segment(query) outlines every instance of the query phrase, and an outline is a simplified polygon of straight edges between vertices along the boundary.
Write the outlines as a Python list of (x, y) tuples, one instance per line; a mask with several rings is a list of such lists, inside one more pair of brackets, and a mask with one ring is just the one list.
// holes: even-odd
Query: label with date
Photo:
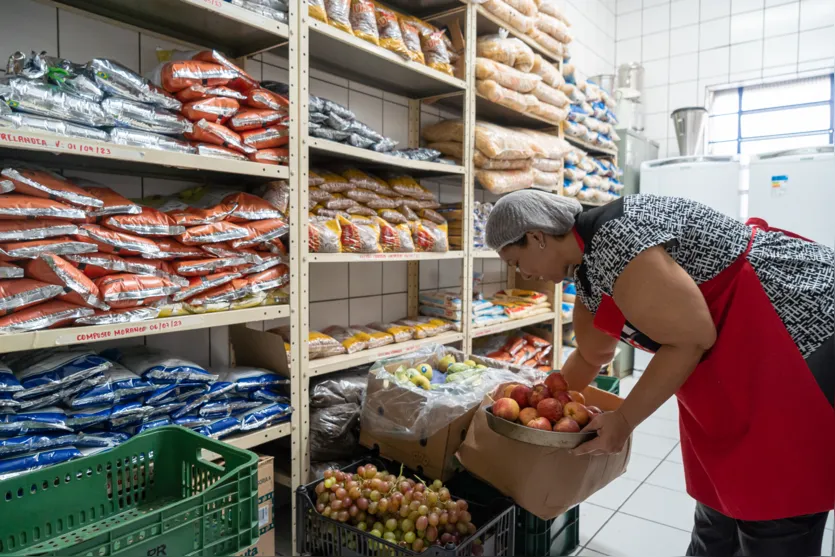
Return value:
[(140, 160), (143, 156), (141, 151), (124, 149), (111, 144), (94, 141), (84, 141), (71, 138), (41, 137), (24, 132), (0, 132), (0, 143), (23, 147), (30, 145), (56, 151), (60, 151), (68, 153), (88, 155), (111, 158), (130, 159)]
[[(175, 319), (171, 319), (141, 323), (121, 325), (113, 328), (100, 331), (84, 332), (83, 330), (58, 337), (56, 344), (59, 345), (72, 344), (80, 342), (87, 342), (108, 340), (166, 332), (175, 331), (184, 327), (186, 323), (181, 319)], [(190, 325), (199, 325), (202, 319), (195, 316), (190, 319)]]

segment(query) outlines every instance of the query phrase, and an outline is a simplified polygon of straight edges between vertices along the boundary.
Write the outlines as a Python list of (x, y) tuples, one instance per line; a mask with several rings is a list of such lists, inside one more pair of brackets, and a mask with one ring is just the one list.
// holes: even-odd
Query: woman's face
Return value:
[(554, 237), (539, 231), (526, 233), (526, 241), (524, 245), (512, 244), (501, 249), (499, 255), (511, 268), (515, 267), (525, 279), (544, 280), (556, 282), (562, 282), (569, 274), (569, 268), (577, 262), (570, 261), (570, 256), (566, 249), (566, 237)]

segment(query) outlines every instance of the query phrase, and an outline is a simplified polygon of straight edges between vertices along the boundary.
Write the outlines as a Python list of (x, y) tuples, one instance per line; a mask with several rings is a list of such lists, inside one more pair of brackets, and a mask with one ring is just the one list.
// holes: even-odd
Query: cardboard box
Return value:
[(272, 456), (260, 455), (258, 465), (258, 516), (260, 537), (257, 543), (235, 555), (245, 556), (275, 556), (274, 515), (273, 501), (274, 489), (274, 460)]
[(283, 338), (275, 331), (261, 331), (249, 328), (245, 325), (235, 325), (229, 327), (229, 338), (232, 345), (235, 365), (240, 366), (249, 366), (263, 368), (273, 371), (287, 378), (291, 378), (287, 355), (285, 350)]
[[(514, 440), (499, 434), (490, 429), (483, 408), (493, 402), (487, 397), (474, 416), (464, 442), (459, 448), (457, 457), (469, 472), (492, 485), (505, 495), (511, 497), (521, 507), (544, 520), (555, 518), (586, 499), (625, 472), (631, 453), (631, 437), (621, 454), (602, 456), (572, 456), (567, 450), (533, 445)], [(587, 402), (607, 411), (616, 410), (623, 401), (619, 397), (589, 386), (584, 392)]]

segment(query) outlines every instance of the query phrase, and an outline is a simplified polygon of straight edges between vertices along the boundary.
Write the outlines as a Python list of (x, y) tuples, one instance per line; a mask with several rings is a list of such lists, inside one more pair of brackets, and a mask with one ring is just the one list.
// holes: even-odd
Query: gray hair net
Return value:
[(486, 242), (491, 249), (498, 250), (521, 239), (527, 232), (539, 230), (554, 236), (560, 236), (569, 232), (575, 224), (575, 218), (582, 210), (580, 203), (574, 199), (564, 197), (538, 190), (527, 189), (513, 192), (501, 198), (495, 205), (489, 216), (486, 226)]

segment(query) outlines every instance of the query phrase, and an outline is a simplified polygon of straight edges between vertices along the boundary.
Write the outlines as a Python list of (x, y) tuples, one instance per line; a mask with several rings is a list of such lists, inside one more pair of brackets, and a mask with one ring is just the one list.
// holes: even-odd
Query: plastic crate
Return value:
[[(31, 555), (233, 555), (258, 540), (257, 491), (257, 455), (208, 438), (177, 425), (149, 430), (108, 451), (49, 467), (0, 482), (0, 554)], [(223, 465), (203, 459), (203, 449), (222, 456)]]
[[(544, 520), (516, 505), (515, 548), (514, 555), (534, 557), (543, 557), (569, 555), (579, 544), (579, 505), (571, 509), (566, 513), (551, 520)], [(489, 501), (498, 497), (502, 497), (501, 493), (492, 486), (465, 472), (459, 474), (448, 483), (450, 490), (476, 502)]]
[(620, 379), (616, 377), (606, 376), (600, 375), (595, 378), (594, 383), (596, 387), (600, 389), (611, 393), (619, 396), (619, 387)]
[[(479, 526), (477, 531), (458, 546), (441, 547), (432, 545), (420, 553), (401, 547), (347, 524), (320, 515), (315, 509), (315, 487), (322, 479), (300, 487), (296, 493), (297, 555), (325, 555), (339, 557), (382, 556), (390, 557), (415, 555), (452, 557), (473, 555), (474, 540), (482, 540), (483, 555), (508, 556), (517, 555), (514, 551), (514, 534), (515, 506), (510, 499), (501, 497), (486, 504), (468, 500), (473, 522)], [(401, 465), (376, 458), (365, 458), (341, 470), (353, 472), (360, 465), (373, 464), (379, 469), (398, 471)], [(467, 498), (457, 496), (456, 491), (451, 491), (454, 498)], [(412, 471), (404, 470), (403, 475), (409, 476)]]

